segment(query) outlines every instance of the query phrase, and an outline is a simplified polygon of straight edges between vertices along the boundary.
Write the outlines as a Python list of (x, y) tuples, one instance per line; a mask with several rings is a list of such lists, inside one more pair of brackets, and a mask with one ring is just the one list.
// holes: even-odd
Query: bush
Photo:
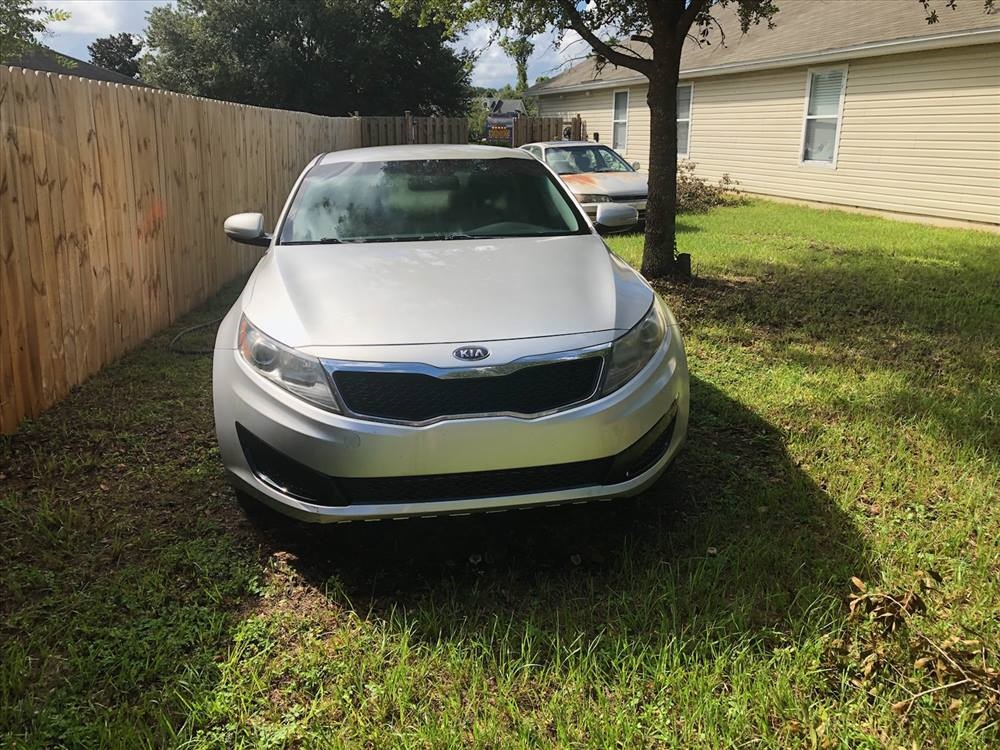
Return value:
[(677, 213), (704, 213), (714, 207), (735, 202), (739, 198), (738, 182), (727, 173), (723, 174), (717, 184), (711, 184), (695, 175), (696, 164), (691, 161), (679, 161), (677, 172)]

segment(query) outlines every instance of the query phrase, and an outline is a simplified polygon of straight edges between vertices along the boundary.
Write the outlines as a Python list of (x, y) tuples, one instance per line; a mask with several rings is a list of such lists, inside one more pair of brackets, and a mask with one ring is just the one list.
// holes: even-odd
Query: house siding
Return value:
[[(824, 67), (847, 67), (847, 76), (836, 166), (800, 163), (808, 66), (694, 79), (690, 157), (697, 165), (697, 174), (714, 181), (726, 172), (739, 181), (742, 190), (765, 195), (967, 221), (1000, 224), (1000, 45), (992, 44), (853, 60)], [(542, 115), (582, 114), (589, 132), (599, 131), (603, 142), (610, 142), (611, 89), (540, 96)], [(648, 164), (648, 118), (644, 85), (630, 88), (630, 115), (627, 158)]]

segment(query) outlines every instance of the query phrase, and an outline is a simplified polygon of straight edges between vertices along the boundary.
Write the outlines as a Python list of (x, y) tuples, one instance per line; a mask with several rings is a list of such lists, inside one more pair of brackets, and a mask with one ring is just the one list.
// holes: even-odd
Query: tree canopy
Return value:
[(0, 0), (0, 61), (21, 56), (39, 46), (38, 36), (46, 33), (49, 23), (66, 20), (71, 16), (66, 11), (33, 4), (31, 0)]
[(469, 99), (469, 60), (446, 43), (451, 40), (443, 24), (434, 22), (421, 26), (413, 13), (392, 14), (385, 5), (367, 0), (294, 0), (260, 3), (243, 0), (178, 0), (177, 5), (156, 7), (149, 12), (146, 40), (151, 52), (142, 59), (142, 79), (165, 89), (250, 104), (339, 116), (358, 110), (365, 115), (397, 115), (408, 109), (417, 114), (465, 114)]
[(129, 33), (123, 32), (96, 39), (88, 47), (90, 61), (94, 64), (109, 70), (113, 70), (132, 78), (138, 78), (140, 67), (138, 57), (144, 46), (142, 39)]

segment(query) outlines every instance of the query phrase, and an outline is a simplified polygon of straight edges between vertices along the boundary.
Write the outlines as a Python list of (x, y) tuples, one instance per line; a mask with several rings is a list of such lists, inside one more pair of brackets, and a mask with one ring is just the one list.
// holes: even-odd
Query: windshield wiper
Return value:
[(494, 239), (501, 239), (513, 235), (495, 234), (477, 234), (455, 233), (436, 236), (433, 235), (428, 237), (429, 238), (444, 240), (471, 240)]
[(386, 242), (446, 241), (451, 240), (463, 240), (492, 239), (505, 236), (506, 235), (495, 235), (479, 234), (475, 235), (464, 233), (446, 233), (444, 234), (432, 234), (413, 236), (390, 236), (355, 238), (324, 237), (317, 240), (294, 241), (281, 243), (285, 245), (306, 244), (360, 244)]
[(429, 234), (408, 238), (414, 241), (426, 241), (430, 240), (435, 241), (464, 240), (477, 239), (483, 239), (496, 237), (496, 235), (475, 235), (457, 232), (455, 233)]

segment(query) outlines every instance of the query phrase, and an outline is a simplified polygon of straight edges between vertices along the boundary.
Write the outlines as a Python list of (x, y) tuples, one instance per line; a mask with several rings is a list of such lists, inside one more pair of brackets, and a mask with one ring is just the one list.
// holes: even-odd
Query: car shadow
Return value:
[(821, 602), (841, 608), (850, 576), (871, 577), (873, 562), (863, 538), (849, 517), (788, 456), (779, 430), (711, 384), (694, 377), (692, 381), (692, 418), (687, 445), (665, 476), (641, 497), (611, 502), (470, 516), (325, 526), (286, 521), (267, 511), (251, 514), (259, 544), (268, 552), (281, 554), (302, 577), (335, 604), (353, 609), (360, 616), (407, 627), (411, 637), (434, 643), (475, 633), (493, 639), (495, 649), (517, 644), (528, 632), (553, 644), (549, 657), (558, 658), (558, 643), (625, 629), (636, 638), (658, 641), (680, 635), (740, 639), (795, 631), (802, 615)]

